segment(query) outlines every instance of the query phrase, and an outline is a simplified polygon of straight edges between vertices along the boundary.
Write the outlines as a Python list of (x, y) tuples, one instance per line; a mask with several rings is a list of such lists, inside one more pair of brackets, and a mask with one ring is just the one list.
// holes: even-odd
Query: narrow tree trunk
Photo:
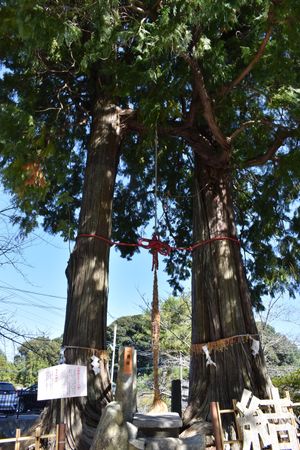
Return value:
[[(251, 302), (240, 251), (239, 244), (233, 240), (215, 240), (194, 250), (193, 254), (192, 287), (192, 348), (190, 374), (190, 394), (189, 405), (185, 414), (185, 420), (188, 424), (192, 419), (201, 417), (207, 420), (210, 401), (219, 401), (222, 408), (232, 407), (232, 399), (240, 399), (243, 389), (247, 388), (260, 397), (266, 397), (269, 391), (270, 383), (266, 370), (263, 354), (260, 347), (258, 355), (253, 356), (251, 346), (253, 342), (252, 338), (258, 341), (257, 330), (251, 306)], [(233, 206), (230, 190), (230, 172), (223, 170), (214, 170), (201, 165), (196, 156), (195, 179), (195, 196), (193, 225), (194, 231), (194, 242), (203, 241), (221, 236), (235, 238), (236, 233)], [(209, 343), (210, 357), (215, 364), (207, 364), (207, 357), (201, 344)], [(226, 341), (219, 341), (234, 336), (236, 338)]]
[[(67, 448), (79, 450), (89, 449), (102, 410), (111, 399), (111, 390), (106, 353), (107, 300), (108, 292), (109, 244), (91, 237), (80, 237), (81, 234), (96, 234), (109, 239), (111, 234), (111, 222), (112, 204), (117, 166), (118, 164), (120, 139), (116, 106), (100, 100), (95, 104), (91, 134), (90, 146), (88, 151), (79, 224), (78, 238), (74, 250), (71, 255), (66, 272), (68, 281), (68, 290), (67, 307), (63, 343), (65, 350), (65, 359), (67, 364), (79, 364), (86, 365), (88, 370), (88, 397), (69, 399), (65, 401), (65, 418), (67, 426)], [(100, 358), (100, 373), (96, 375), (92, 372), (91, 357), (94, 355)]]

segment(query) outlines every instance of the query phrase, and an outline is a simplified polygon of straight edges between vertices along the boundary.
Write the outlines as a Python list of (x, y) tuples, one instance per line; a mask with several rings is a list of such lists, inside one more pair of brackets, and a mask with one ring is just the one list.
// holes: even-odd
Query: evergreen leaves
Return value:
[[(81, 2), (13, 1), (1, 3), (0, 17), (1, 25), (0, 59), (4, 72), (0, 81), (1, 88), (0, 131), (1, 176), (6, 189), (12, 193), (21, 212), (16, 219), (28, 233), (43, 216), (43, 226), (48, 231), (61, 233), (64, 237), (75, 236), (82, 191), (83, 172), (95, 97), (99, 93), (111, 99), (122, 110), (133, 110), (140, 129), (132, 128), (124, 120), (127, 136), (123, 139), (121, 160), (115, 193), (113, 238), (134, 243), (153, 217), (154, 199), (154, 152), (153, 139), (155, 127), (159, 127), (159, 173), (158, 194), (163, 208), (158, 228), (162, 238), (175, 245), (186, 246), (191, 244), (193, 154), (188, 141), (177, 133), (180, 126), (190, 130), (189, 120), (193, 122), (193, 136), (202, 136), (217, 154), (218, 146), (196, 95), (192, 68), (187, 65), (184, 54), (193, 59), (202, 74), (218, 127), (230, 139), (231, 151), (230, 171), (233, 177), (235, 207), (245, 256), (246, 267), (251, 281), (255, 304), (259, 307), (261, 295), (275, 295), (285, 289), (293, 296), (299, 287), (298, 241), (300, 226), (298, 202), (300, 182), (298, 145), (299, 99), (299, 4), (294, 0), (280, 2), (256, 0), (210, 1), (205, 0), (150, 2), (89, 1)], [(165, 264), (172, 286), (176, 289), (189, 274), (189, 256), (175, 251)], [(249, 166), (249, 161), (258, 160), (285, 133), (276, 155), (263, 165)], [(121, 248), (122, 257), (132, 257), (133, 249)], [(28, 173), (28, 167), (36, 167), (35, 180)], [(261, 46), (269, 32), (263, 52)]]

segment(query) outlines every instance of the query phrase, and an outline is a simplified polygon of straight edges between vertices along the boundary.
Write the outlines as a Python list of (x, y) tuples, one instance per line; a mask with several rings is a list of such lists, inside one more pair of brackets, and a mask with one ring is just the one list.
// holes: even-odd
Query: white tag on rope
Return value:
[(207, 367), (209, 365), (214, 365), (216, 368), (216, 363), (211, 359), (207, 345), (204, 345), (202, 348), (203, 352), (205, 353), (206, 359), (206, 363)]
[(251, 346), (252, 354), (254, 357), (258, 355), (260, 346), (260, 342), (251, 337), (252, 342)]

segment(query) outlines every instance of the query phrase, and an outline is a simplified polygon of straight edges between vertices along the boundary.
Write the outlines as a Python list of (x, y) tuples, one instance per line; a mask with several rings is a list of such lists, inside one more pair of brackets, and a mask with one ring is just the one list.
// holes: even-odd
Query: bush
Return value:
[[(279, 388), (280, 394), (284, 396), (284, 391), (289, 391), (289, 393), (293, 402), (296, 403), (300, 402), (300, 369), (299, 369), (291, 373), (280, 377), (275, 377), (271, 380), (275, 386)], [(296, 407), (295, 410), (296, 415), (300, 415), (300, 407)]]

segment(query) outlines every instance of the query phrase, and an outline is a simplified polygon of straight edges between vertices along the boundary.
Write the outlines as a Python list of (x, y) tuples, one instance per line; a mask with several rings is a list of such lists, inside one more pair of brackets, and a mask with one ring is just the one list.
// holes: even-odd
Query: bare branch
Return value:
[(188, 63), (192, 70), (194, 75), (195, 88), (200, 99), (203, 109), (203, 114), (206, 121), (214, 137), (219, 144), (223, 149), (229, 149), (229, 145), (226, 138), (219, 127), (217, 123), (215, 115), (213, 109), (211, 100), (206, 89), (203, 76), (200, 68), (197, 63), (193, 58), (186, 54), (182, 54), (183, 59)]
[(260, 120), (250, 120), (245, 122), (240, 125), (240, 127), (235, 130), (227, 139), (231, 144), (235, 138), (240, 134), (247, 128), (253, 125), (262, 124), (268, 125), (269, 126), (273, 126), (272, 122), (266, 119), (262, 119)]
[(71, 52), (71, 55), (72, 63), (69, 67), (65, 67), (62, 63), (55, 65), (57, 64), (52, 61), (48, 60), (46, 55), (42, 54), (39, 50), (36, 54), (37, 58), (41, 61), (42, 68), (46, 67), (45, 68), (44, 70), (39, 70), (38, 73), (40, 75), (49, 74), (47, 73), (60, 74), (68, 74), (73, 75), (74, 73), (75, 63), (76, 63), (72, 54)]
[(254, 120), (250, 120), (246, 122), (245, 122), (231, 134), (232, 135), (228, 137), (228, 140), (231, 144), (233, 140), (247, 128), (253, 125), (258, 123), (258, 121)]
[(144, 16), (147, 12), (148, 14), (148, 12), (139, 6), (132, 4), (125, 7), (128, 9), (130, 9), (138, 13), (143, 15)]

